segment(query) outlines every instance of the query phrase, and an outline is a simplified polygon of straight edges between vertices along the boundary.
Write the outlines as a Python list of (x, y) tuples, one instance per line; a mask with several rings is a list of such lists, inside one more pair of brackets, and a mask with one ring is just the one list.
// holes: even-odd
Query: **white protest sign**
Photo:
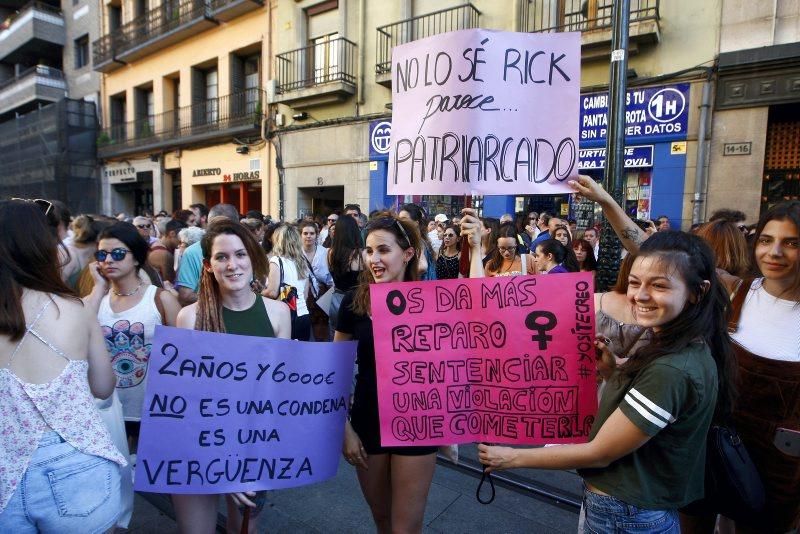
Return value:
[(392, 129), (387, 192), (392, 195), (553, 194), (571, 191), (565, 181), (577, 176), (580, 81), (580, 33), (529, 34), (474, 29), (447, 33), (395, 47), (392, 54)]

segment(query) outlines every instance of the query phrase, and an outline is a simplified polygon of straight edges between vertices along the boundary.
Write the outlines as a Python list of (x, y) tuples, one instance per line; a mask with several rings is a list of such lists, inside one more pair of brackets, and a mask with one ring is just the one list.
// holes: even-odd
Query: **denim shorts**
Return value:
[(585, 513), (584, 533), (591, 534), (655, 533), (680, 534), (680, 525), (677, 510), (655, 510), (639, 508), (611, 496), (601, 495), (584, 488), (584, 495), (583, 502)]
[(0, 532), (12, 532), (16, 534), (41, 532), (102, 533), (114, 526), (121, 508), (120, 497), (120, 470), (118, 464), (103, 458), (82, 453), (66, 442), (55, 431), (44, 434), (30, 461), (29, 465), (6, 508), (0, 514)]

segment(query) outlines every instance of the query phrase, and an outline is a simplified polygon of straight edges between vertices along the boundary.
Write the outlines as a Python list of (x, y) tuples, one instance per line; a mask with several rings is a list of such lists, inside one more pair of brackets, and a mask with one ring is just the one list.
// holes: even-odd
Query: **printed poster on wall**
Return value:
[(394, 47), (392, 54), (392, 123), (387, 192), (391, 195), (500, 195), (555, 194), (571, 192), (565, 181), (577, 177), (580, 92), (580, 33), (533, 34), (471, 29), (442, 34)]
[(382, 446), (441, 445), (479, 441), (514, 444), (537, 444), (586, 442), (597, 409), (594, 337), (593, 281), (590, 273), (445, 280), (370, 285), (370, 293), (375, 345)]

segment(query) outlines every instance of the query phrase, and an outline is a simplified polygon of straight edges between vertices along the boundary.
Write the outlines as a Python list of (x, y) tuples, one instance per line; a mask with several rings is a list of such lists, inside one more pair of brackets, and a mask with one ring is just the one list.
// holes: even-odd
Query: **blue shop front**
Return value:
[[(369, 209), (392, 209), (397, 210), (402, 204), (412, 202), (423, 207), (431, 219), (437, 214), (445, 214), (449, 218), (460, 212), (464, 205), (464, 197), (447, 195), (404, 195), (398, 196), (386, 194), (387, 188), (388, 164), (391, 133), (391, 118), (371, 121), (369, 128), (370, 186)], [(479, 206), (481, 197), (473, 197), (473, 206)]]
[[(642, 219), (654, 219), (662, 215), (668, 216), (676, 228), (682, 217), (690, 86), (689, 82), (670, 85), (632, 88), (627, 91), (624, 168), (625, 208), (630, 216)], [(579, 171), (600, 180), (604, 177), (606, 154), (608, 92), (582, 93), (579, 136)], [(572, 203), (571, 195), (528, 195), (524, 196), (488, 196), (483, 198), (483, 215), (497, 217), (505, 213), (548, 211), (562, 217), (575, 218), (580, 229), (594, 224), (594, 213)]]

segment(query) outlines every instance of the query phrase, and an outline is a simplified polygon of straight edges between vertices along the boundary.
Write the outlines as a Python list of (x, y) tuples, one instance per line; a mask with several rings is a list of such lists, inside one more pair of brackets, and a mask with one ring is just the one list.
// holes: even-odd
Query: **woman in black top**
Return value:
[(459, 277), (460, 241), (458, 237), (458, 231), (452, 223), (447, 223), (444, 228), (443, 239), (436, 262), (436, 275), (437, 279), (454, 279)]
[(426, 502), (436, 463), (436, 447), (381, 447), (375, 363), (376, 357), (392, 357), (375, 354), (368, 286), (373, 283), (386, 283), (417, 280), (420, 243), (418, 226), (411, 221), (399, 220), (387, 214), (373, 219), (367, 229), (365, 255), (366, 268), (356, 289), (348, 294), (342, 302), (334, 341), (358, 340), (357, 354), (358, 372), (350, 420), (346, 425), (343, 452), (347, 461), (355, 466), (364, 497), (369, 505), (378, 532), (421, 532)]
[(363, 268), (361, 255), (363, 247), (359, 228), (353, 217), (339, 217), (333, 228), (333, 237), (328, 254), (328, 266), (333, 279), (335, 290), (329, 310), (330, 323), (332, 330), (336, 329), (339, 308), (345, 293), (357, 285), (359, 274)]

